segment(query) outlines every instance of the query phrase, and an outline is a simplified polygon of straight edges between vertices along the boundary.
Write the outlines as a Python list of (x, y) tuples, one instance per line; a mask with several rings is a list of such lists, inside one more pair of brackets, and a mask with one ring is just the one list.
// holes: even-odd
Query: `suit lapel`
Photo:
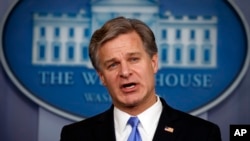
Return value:
[(97, 127), (95, 131), (96, 139), (96, 140), (100, 141), (98, 140), (102, 140), (115, 141), (116, 140), (115, 137), (114, 125), (113, 114), (113, 106), (99, 118), (97, 122)]
[(174, 141), (178, 132), (178, 128), (174, 125), (174, 121), (178, 119), (178, 115), (177, 117), (174, 113), (174, 110), (166, 104), (166, 103), (162, 98), (161, 101), (163, 106), (163, 110), (161, 114), (157, 128), (154, 136), (153, 141), (166, 141), (166, 140), (170, 141)]

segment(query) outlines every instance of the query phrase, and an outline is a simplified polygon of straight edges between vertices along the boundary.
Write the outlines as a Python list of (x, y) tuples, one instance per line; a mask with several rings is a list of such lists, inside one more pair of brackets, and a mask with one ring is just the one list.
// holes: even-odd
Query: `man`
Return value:
[[(91, 39), (89, 47), (89, 52), (91, 61), (99, 76), (103, 84), (107, 89), (112, 99), (113, 104), (110, 109), (98, 115), (70, 125), (64, 126), (61, 133), (61, 141), (99, 141), (103, 140), (108, 141), (125, 141), (136, 136), (139, 140), (148, 141), (221, 141), (220, 131), (217, 125), (174, 109), (167, 105), (166, 102), (155, 93), (155, 83), (154, 76), (158, 69), (158, 57), (154, 34), (147, 25), (140, 21), (135, 19), (129, 19), (122, 17), (118, 17), (107, 22), (99, 30), (95, 31)], [(137, 122), (135, 126), (129, 124), (132, 119)], [(137, 139), (130, 139), (134, 141)]]

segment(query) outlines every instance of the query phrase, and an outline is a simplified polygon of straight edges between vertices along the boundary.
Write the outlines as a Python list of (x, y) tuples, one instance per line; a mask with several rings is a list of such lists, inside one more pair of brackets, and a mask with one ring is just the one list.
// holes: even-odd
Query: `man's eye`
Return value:
[(136, 57), (132, 58), (129, 60), (132, 62), (136, 62), (140, 59)]
[(109, 65), (108, 66), (109, 69), (113, 68), (117, 66), (117, 63), (113, 63)]

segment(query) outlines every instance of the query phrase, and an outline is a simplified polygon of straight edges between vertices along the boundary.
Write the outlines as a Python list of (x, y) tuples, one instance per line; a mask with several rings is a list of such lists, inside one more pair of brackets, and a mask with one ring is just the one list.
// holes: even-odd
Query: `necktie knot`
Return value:
[(130, 117), (129, 121), (128, 119), (128, 124), (132, 126), (132, 128), (137, 127), (139, 123), (139, 121), (138, 117)]

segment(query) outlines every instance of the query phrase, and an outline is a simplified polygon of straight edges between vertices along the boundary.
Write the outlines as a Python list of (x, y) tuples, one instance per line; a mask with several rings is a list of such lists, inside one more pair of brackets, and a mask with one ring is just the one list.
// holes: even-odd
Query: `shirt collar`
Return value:
[(130, 117), (130, 115), (122, 111), (115, 107), (114, 108), (114, 116), (115, 128), (116, 128), (115, 130), (119, 133), (123, 133), (123, 131), (124, 131), (127, 124), (127, 122)]
[[(157, 102), (149, 108), (137, 116), (139, 118), (141, 125), (143, 129), (147, 134), (151, 134), (152, 130), (152, 126), (153, 127), (156, 129), (162, 110), (162, 104), (161, 104), (159, 96), (157, 96)], [(152, 116), (153, 115), (155, 116)]]
[[(156, 129), (159, 119), (162, 109), (162, 104), (161, 104), (159, 96), (157, 96), (157, 102), (150, 107), (146, 110), (137, 116), (139, 118), (140, 122), (140, 123), (142, 127), (145, 131), (145, 132), (149, 134), (152, 130), (152, 125), (156, 125), (155, 126)], [(115, 128), (117, 129), (114, 129), (120, 133), (121, 133), (125, 130), (127, 123), (128, 119), (132, 116), (122, 111), (115, 107), (114, 108), (114, 112)], [(155, 116), (152, 116), (153, 115)]]

